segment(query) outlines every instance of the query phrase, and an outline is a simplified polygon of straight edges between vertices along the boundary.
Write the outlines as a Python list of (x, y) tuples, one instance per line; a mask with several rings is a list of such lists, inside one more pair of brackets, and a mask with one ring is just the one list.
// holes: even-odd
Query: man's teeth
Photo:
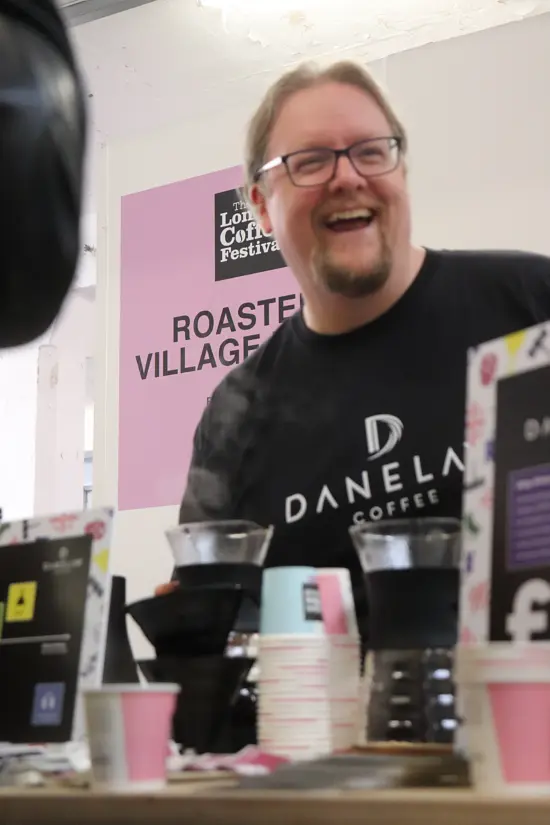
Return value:
[(326, 221), (329, 225), (339, 221), (363, 219), (368, 220), (374, 217), (373, 211), (368, 209), (353, 209), (355, 210), (350, 210), (332, 213), (327, 219)]

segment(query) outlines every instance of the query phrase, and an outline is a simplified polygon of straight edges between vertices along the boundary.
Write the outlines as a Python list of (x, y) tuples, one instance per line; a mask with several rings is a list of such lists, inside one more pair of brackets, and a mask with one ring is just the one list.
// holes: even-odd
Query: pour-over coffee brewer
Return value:
[(263, 566), (272, 534), (272, 528), (266, 529), (251, 521), (219, 521), (182, 524), (165, 532), (172, 550), (178, 580), (182, 588), (208, 584), (237, 584), (243, 588), (243, 600), (233, 632), (239, 634), (254, 634), (258, 632)]
[(449, 518), (427, 518), (366, 523), (352, 527), (350, 533), (364, 574), (368, 603), (368, 650), (365, 662), (366, 740), (371, 741), (395, 741), (452, 743), (456, 726), (454, 702), (453, 653), (457, 641), (460, 549), (460, 521)]
[(273, 531), (247, 521), (215, 521), (181, 525), (165, 532), (171, 547), (180, 586), (175, 591), (129, 606), (128, 610), (155, 648), (156, 659), (138, 663), (146, 680), (178, 682), (181, 688), (174, 720), (173, 737), (183, 747), (202, 752), (231, 752), (255, 741), (255, 685), (246, 682), (254, 660), (253, 637), (258, 628), (263, 566)]

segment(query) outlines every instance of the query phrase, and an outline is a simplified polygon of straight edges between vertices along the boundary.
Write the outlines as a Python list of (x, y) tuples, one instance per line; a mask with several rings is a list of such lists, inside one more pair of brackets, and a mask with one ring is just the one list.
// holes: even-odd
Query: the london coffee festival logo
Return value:
[(286, 266), (275, 240), (263, 234), (248, 205), (235, 188), (215, 194), (215, 250), (216, 254), (215, 271), (215, 280), (219, 281), (277, 269)]

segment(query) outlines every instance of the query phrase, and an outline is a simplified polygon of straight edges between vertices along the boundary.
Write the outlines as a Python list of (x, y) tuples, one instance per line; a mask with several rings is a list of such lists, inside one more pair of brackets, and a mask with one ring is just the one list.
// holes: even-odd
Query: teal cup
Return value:
[(290, 634), (320, 636), (324, 636), (324, 629), (319, 592), (316, 575), (316, 568), (301, 566), (294, 566), (265, 569), (263, 575), (260, 620), (260, 634), (265, 635), (285, 635)]

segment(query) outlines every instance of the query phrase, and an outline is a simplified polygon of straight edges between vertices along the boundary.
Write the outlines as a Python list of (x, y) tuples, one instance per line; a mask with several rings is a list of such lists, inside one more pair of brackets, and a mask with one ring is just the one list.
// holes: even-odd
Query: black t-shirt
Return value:
[(300, 312), (282, 324), (261, 348), (227, 376), (216, 389), (196, 431), (187, 489), (181, 506), (180, 521), (241, 518), (276, 527), (266, 566), (299, 565), (348, 567), (352, 573), (359, 614), (364, 613), (364, 590), (348, 529), (356, 521), (408, 517), (461, 515), (467, 349), (550, 318), (550, 258), (526, 253), (428, 251), (422, 269), (409, 289), (387, 313), (359, 329), (337, 336), (322, 336), (307, 329)]

